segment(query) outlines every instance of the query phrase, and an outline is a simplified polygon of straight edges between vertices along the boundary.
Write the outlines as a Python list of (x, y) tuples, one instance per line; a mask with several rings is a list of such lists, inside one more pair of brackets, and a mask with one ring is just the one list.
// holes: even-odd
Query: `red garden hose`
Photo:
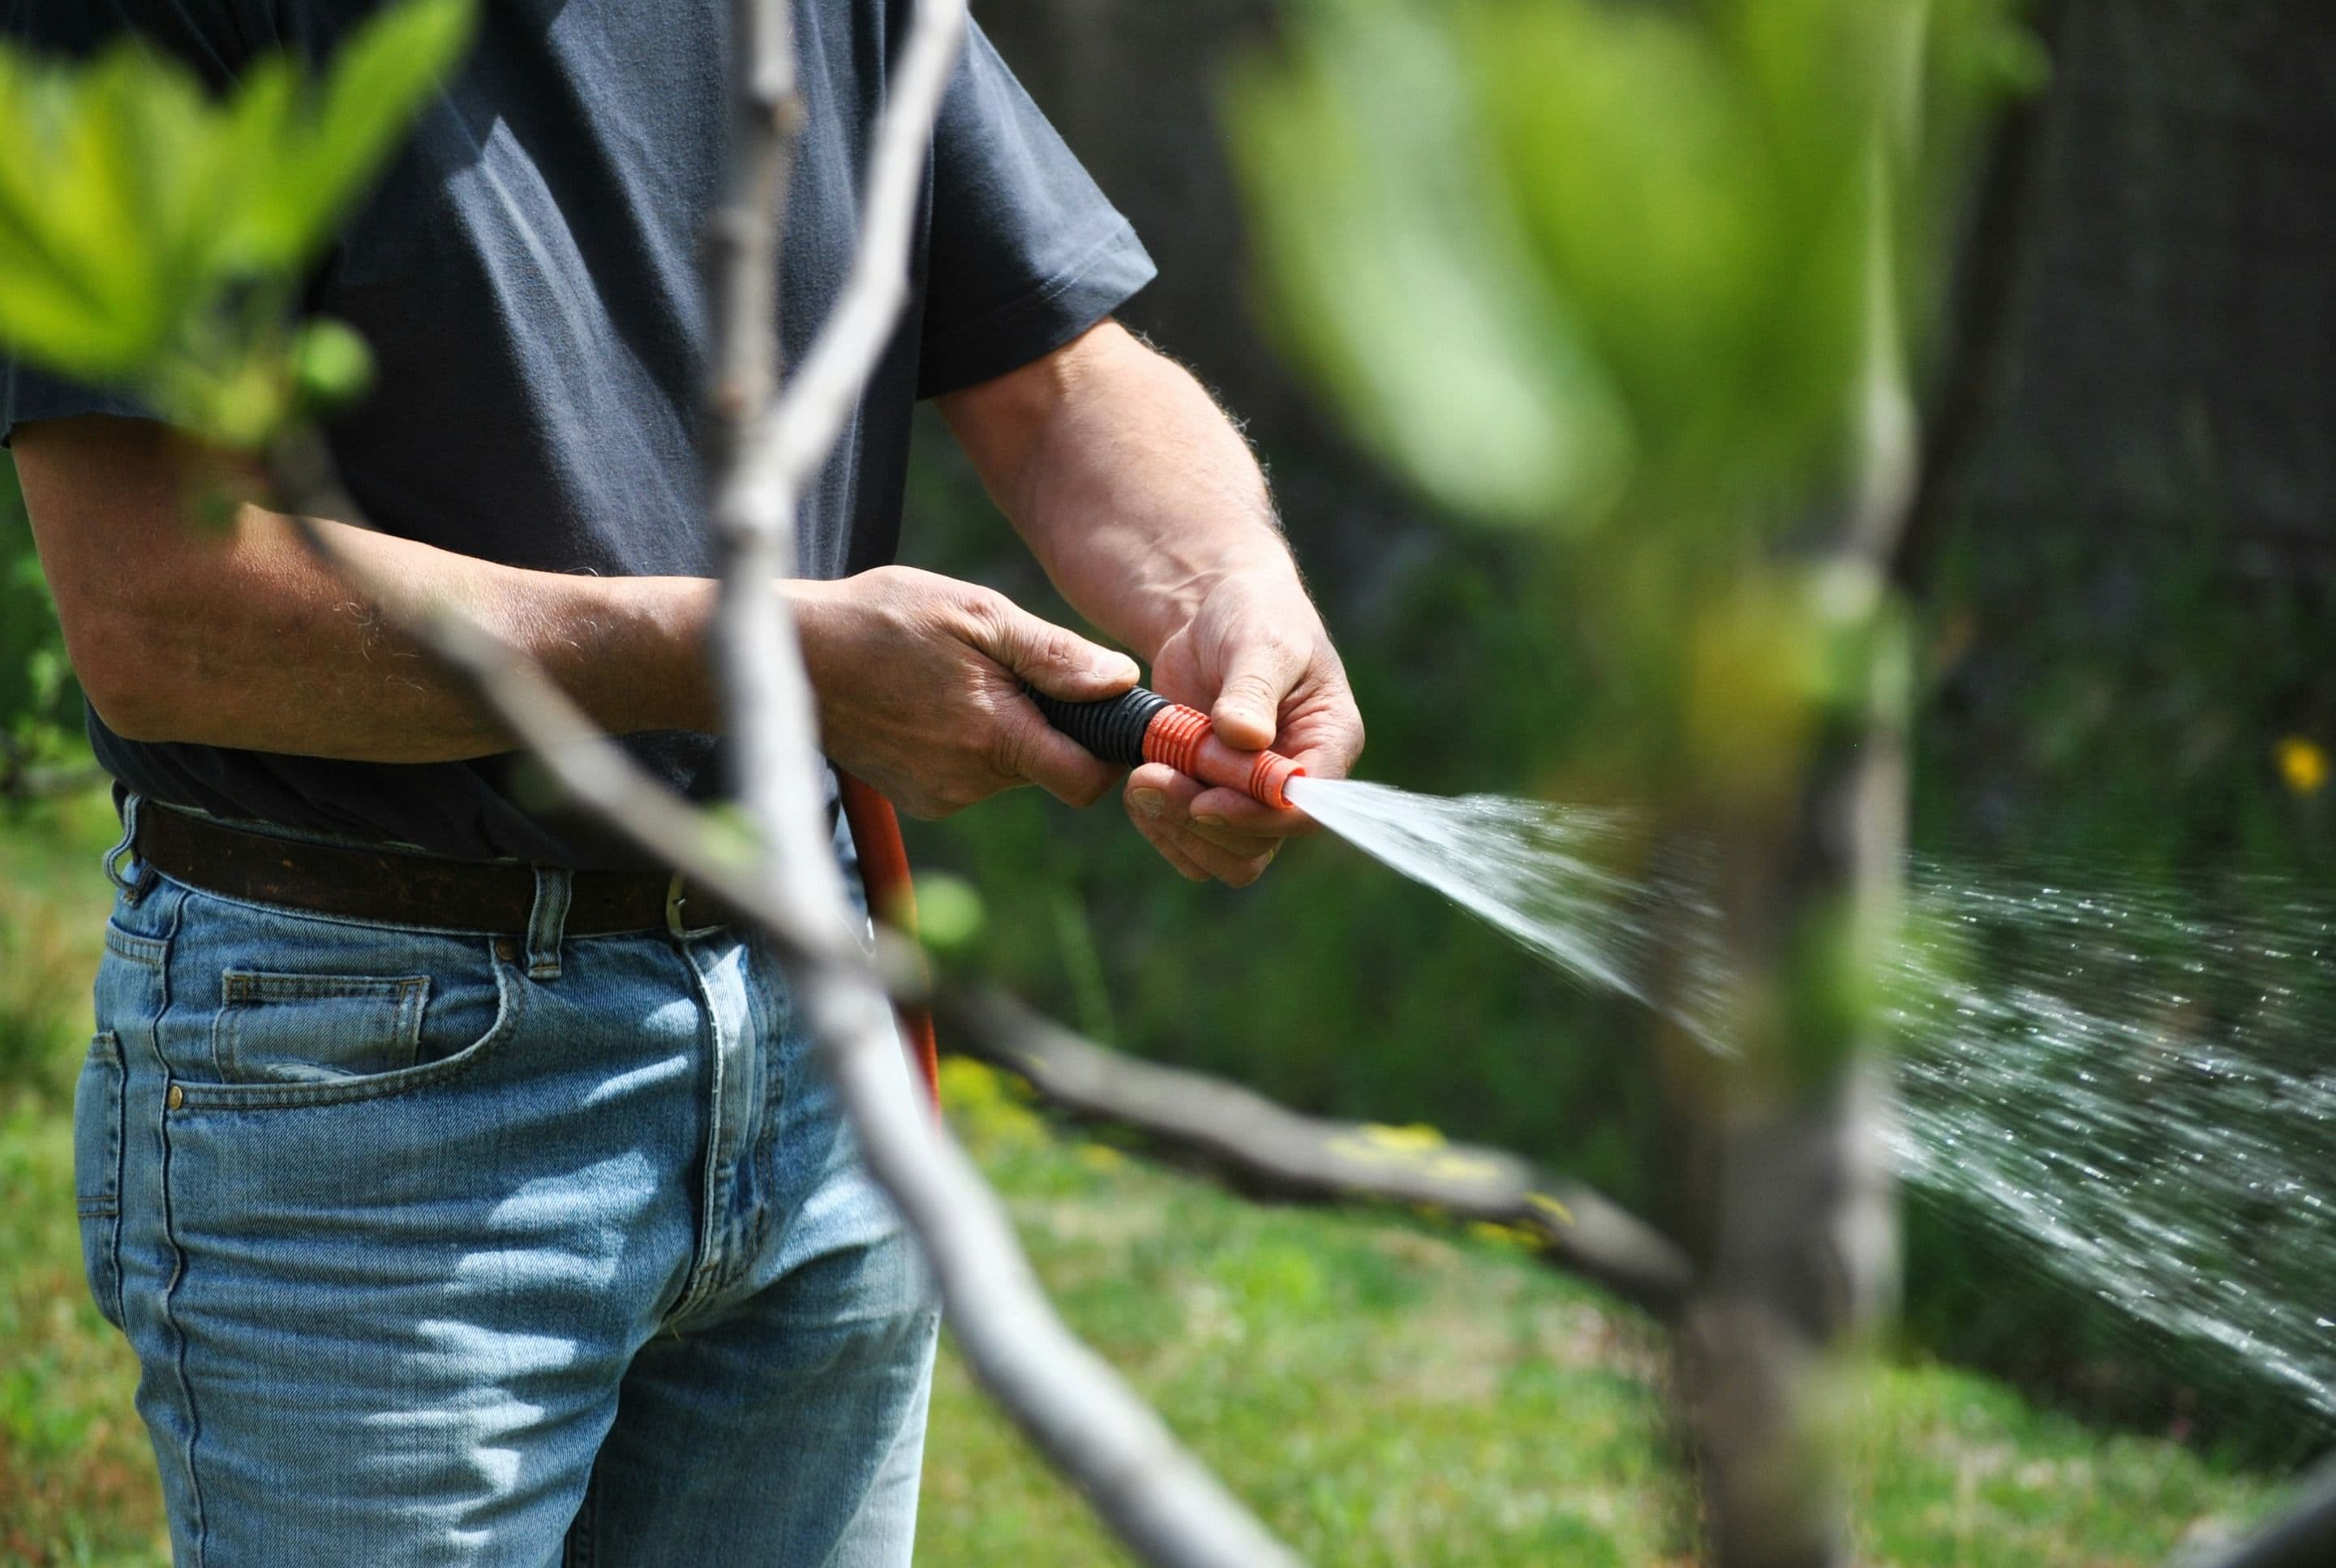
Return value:
[[(917, 934), (916, 910), (910, 872), (896, 813), (891, 803), (869, 784), (838, 769), (841, 802), (857, 855), (870, 910), (875, 918), (912, 940)], [(896, 1008), (905, 1041), (936, 1107), (939, 1095), (937, 1036), (929, 1009), (901, 1004)]]
[[(1240, 751), (1216, 738), (1207, 715), (1137, 687), (1115, 697), (1090, 703), (1066, 702), (1032, 691), (1031, 697), (1051, 723), (1099, 757), (1129, 767), (1146, 762), (1162, 763), (1204, 782), (1241, 790), (1270, 806), (1288, 807), (1288, 783), (1305, 770), (1296, 763), (1270, 751)], [(894, 808), (875, 788), (838, 769), (841, 802), (854, 844), (870, 908), (874, 917), (912, 939), (918, 931), (910, 869)], [(938, 1105), (938, 1053), (933, 1021), (928, 1009), (903, 1005), (897, 1008), (905, 1039)]]

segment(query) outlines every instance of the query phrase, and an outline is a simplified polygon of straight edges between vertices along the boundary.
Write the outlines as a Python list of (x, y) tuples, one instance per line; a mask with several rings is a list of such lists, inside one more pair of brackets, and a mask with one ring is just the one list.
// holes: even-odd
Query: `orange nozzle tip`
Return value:
[(1280, 809), (1293, 809), (1288, 794), (1289, 781), (1305, 774), (1303, 766), (1278, 754), (1268, 751), (1260, 754), (1248, 787), (1251, 794), (1263, 803)]

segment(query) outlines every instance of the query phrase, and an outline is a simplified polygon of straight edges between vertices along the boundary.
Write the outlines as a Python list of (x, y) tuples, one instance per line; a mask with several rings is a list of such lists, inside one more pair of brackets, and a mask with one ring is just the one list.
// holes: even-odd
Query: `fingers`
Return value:
[(1319, 832), (1320, 826), (1306, 814), (1294, 809), (1271, 807), (1240, 791), (1218, 787), (1205, 789), (1191, 803), (1189, 810), (1194, 832), (1231, 849), (1246, 844), (1266, 845)]
[(1232, 650), (1210, 715), (1217, 736), (1239, 749), (1254, 750), (1270, 747), (1278, 733), (1282, 702), (1308, 670), (1308, 650), (1290, 639), (1270, 634), (1243, 638)]
[(1103, 797), (1121, 777), (1121, 769), (1093, 755), (1071, 738), (1054, 729), (1024, 695), (1012, 693), (1009, 711), (1001, 720), (1000, 772), (1014, 779), (1027, 779), (1070, 806), (1082, 808)]
[(1278, 850), (1279, 841), (1204, 831), (1191, 821), (1192, 803), (1210, 792), (1199, 782), (1159, 765), (1147, 765), (1131, 773), (1124, 794), (1129, 816), (1142, 833), (1179, 871), (1196, 881), (1212, 877), (1233, 886), (1247, 886), (1263, 873)]
[(1141, 671), (1130, 656), (1105, 648), (1024, 610), (1000, 596), (988, 596), (973, 618), (969, 639), (977, 648), (1048, 696), (1069, 701), (1092, 701), (1113, 696), (1134, 685)]

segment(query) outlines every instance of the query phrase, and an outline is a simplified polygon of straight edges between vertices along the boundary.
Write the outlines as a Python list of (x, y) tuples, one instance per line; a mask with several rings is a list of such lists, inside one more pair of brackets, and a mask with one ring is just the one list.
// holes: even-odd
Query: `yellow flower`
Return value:
[(2274, 756), (2282, 779), (2292, 792), (2300, 795), (2314, 794), (2327, 784), (2330, 772), (2330, 762), (2326, 752), (2313, 741), (2299, 735), (2289, 735), (2280, 740), (2274, 749)]

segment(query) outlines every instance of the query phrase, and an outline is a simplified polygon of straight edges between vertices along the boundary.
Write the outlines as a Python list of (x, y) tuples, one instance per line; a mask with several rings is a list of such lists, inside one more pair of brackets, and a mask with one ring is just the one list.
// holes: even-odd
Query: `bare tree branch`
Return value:
[(1551, 1178), (1512, 1152), (1406, 1134), (1403, 1130), (1304, 1116), (1237, 1084), (1105, 1051), (1002, 995), (960, 997), (945, 991), (938, 1005), (950, 1025), (951, 1049), (1019, 1074), (1048, 1103), (1079, 1117), (1132, 1128), (1172, 1151), (1198, 1157), (1241, 1187), (1285, 1198), (1321, 1201), (1371, 1200), (1433, 1207), (1457, 1218), (1514, 1226), (1538, 1240), (1551, 1262), (1596, 1281), (1661, 1319), (1675, 1314), (1692, 1280), (1686, 1255), (1660, 1233), (1594, 1190)]
[[(1839, 1369), (1887, 1315), (1897, 1280), (1897, 1217), (1886, 1131), (1894, 1115), (1870, 1018), (1757, 1006), (1738, 1011), (1738, 1058), (1718, 1062), (1691, 1048), (1676, 1053), (1690, 1091), (1680, 1099), (1702, 1233), (1692, 1242), (1698, 1278), (1678, 1323), (1680, 1381), (1698, 1447), (1711, 1560), (1724, 1568), (1839, 1568), (1854, 1553), (1838, 1402)], [(1906, 791), (1903, 700), (1871, 653), (1859, 695), (1825, 714), (1806, 757), (1791, 819), (1737, 808), (1710, 830), (1728, 847), (1717, 894), (1729, 968), (1796, 995), (1823, 983), (1825, 959), (1775, 937), (1811, 930), (1820, 912), (1845, 908), (1851, 927), (1871, 941), (1895, 929), (1902, 873)], [(1812, 610), (1837, 629), (1880, 642), (1889, 568), (1916, 488), (1918, 443), (1897, 309), (1885, 157), (1878, 138), (1871, 154), (1864, 359), (1857, 392), (1854, 488)]]
[(836, 307), (767, 418), (746, 474), (762, 506), (792, 513), (794, 502), (834, 445), (908, 300), (910, 245), (934, 122), (963, 44), (965, 0), (920, 0), (913, 29), (889, 82), (887, 102), (875, 131), (859, 249)]
[[(799, 109), (790, 0), (733, 0), (733, 136), (725, 202), (710, 228), (709, 245), (715, 303), (707, 483), (714, 529), (725, 552), (722, 590), (714, 634), (738, 794), (765, 850), (775, 855), (789, 833), (824, 806), (824, 781), (817, 770), (812, 699), (774, 584), (795, 572), (794, 496), (757, 496), (748, 481), (764, 420), (778, 392), (778, 241)], [(831, 872), (801, 866), (777, 880), (783, 893), (800, 888), (796, 919), (809, 924), (816, 909), (841, 910), (841, 884)]]
[[(794, 563), (795, 511), (803, 482), (826, 455), (894, 330), (905, 299), (912, 216), (939, 102), (965, 31), (965, 0), (920, 0), (874, 135), (860, 242), (842, 297), (802, 369), (753, 443), (730, 452), (711, 489), (727, 547), (725, 601), (756, 609), (725, 619), (718, 653), (734, 728), (742, 743), (742, 793), (763, 839), (775, 911), (821, 947), (784, 958), (796, 998), (874, 1173), (924, 1246), (973, 1371), (1047, 1456), (1082, 1487), (1118, 1534), (1148, 1560), (1163, 1564), (1251, 1568), (1296, 1561), (1176, 1442), (1147, 1405), (1063, 1326), (1030, 1271), (1001, 1209), (961, 1150), (926, 1117), (909, 1082), (888, 996), (867, 968), (830, 959), (824, 933), (844, 929), (851, 917), (832, 846), (812, 695), (799, 646), (772, 579)], [(734, 283), (723, 291), (743, 307), (722, 329), (775, 336), (775, 297), (755, 317), (753, 291)], [(780, 68), (758, 61), (746, 67), (751, 81), (776, 80)], [(753, 35), (765, 53), (789, 44), (767, 26)]]

